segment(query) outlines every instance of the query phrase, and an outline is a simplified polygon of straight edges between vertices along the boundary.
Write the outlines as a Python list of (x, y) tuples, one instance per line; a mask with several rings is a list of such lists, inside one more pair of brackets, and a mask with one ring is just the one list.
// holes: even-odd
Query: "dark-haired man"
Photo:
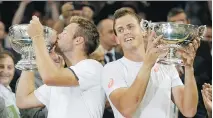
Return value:
[(183, 114), (187, 117), (193, 117), (196, 112), (198, 101), (197, 89), (193, 71), (193, 61), (195, 53), (199, 45), (197, 41), (194, 41), (190, 46), (189, 50), (190, 54), (184, 51), (181, 51), (181, 54), (185, 61), (186, 80), (185, 87), (182, 83), (180, 79), (177, 71), (175, 67), (171, 65), (156, 64), (159, 55), (167, 53), (168, 49), (159, 47), (158, 44), (162, 36), (155, 38), (153, 32), (147, 34), (143, 32), (140, 26), (140, 20), (136, 14), (123, 8), (116, 10), (114, 17), (114, 30), (118, 40), (119, 40), (124, 53), (124, 57), (120, 59), (109, 64), (105, 65), (102, 76), (103, 86), (107, 95), (109, 101), (112, 107), (115, 117), (116, 118), (169, 118), (171, 98), (178, 107)]

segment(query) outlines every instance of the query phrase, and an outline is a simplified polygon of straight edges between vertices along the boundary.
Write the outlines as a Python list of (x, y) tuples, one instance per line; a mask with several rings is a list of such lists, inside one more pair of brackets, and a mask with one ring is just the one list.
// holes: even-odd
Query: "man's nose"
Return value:
[(132, 32), (128, 29), (124, 29), (124, 34), (130, 34)]

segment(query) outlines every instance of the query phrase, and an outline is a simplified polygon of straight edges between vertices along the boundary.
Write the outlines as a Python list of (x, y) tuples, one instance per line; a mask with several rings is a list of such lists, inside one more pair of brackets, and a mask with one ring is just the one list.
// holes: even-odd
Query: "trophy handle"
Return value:
[(140, 25), (143, 31), (148, 31), (148, 30), (150, 27), (150, 22), (146, 20), (142, 19), (140, 23)]
[(199, 26), (198, 29), (198, 37), (202, 38), (200, 39), (204, 38), (204, 36), (206, 32), (206, 25), (201, 25), (203, 26)]

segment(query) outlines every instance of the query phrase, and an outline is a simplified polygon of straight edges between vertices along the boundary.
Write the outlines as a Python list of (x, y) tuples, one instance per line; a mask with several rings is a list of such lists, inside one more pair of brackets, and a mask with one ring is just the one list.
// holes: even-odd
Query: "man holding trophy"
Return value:
[[(158, 27), (152, 27), (155, 32), (150, 32), (150, 29), (145, 31), (141, 29), (145, 29), (140, 26), (140, 20), (136, 14), (123, 8), (120, 8), (114, 14), (114, 30), (118, 41), (119, 41), (124, 53), (124, 57), (109, 64), (105, 65), (102, 76), (102, 85), (106, 93), (113, 110), (115, 118), (169, 118), (171, 100), (175, 103), (184, 116), (189, 117), (193, 117), (196, 113), (198, 101), (198, 96), (196, 83), (194, 75), (193, 63), (197, 48), (199, 47), (199, 40), (197, 40), (198, 36), (183, 38), (181, 34), (175, 35), (169, 33), (174, 33), (175, 28), (182, 27), (175, 24), (172, 24), (177, 27), (165, 28), (166, 24)], [(185, 86), (181, 81), (175, 66), (171, 63), (165, 64), (157, 63), (159, 58), (169, 54), (168, 51), (170, 51), (169, 47), (160, 45), (163, 42), (169, 43), (170, 42), (176, 42), (172, 39), (165, 39), (172, 36), (176, 38), (173, 38), (179, 42), (177, 35), (185, 40), (191, 40), (185, 48), (178, 48), (177, 52), (182, 59), (185, 70)], [(160, 33), (157, 31), (165, 31)], [(168, 61), (170, 59), (164, 58)], [(167, 38), (166, 35), (170, 34)]]
[[(22, 94), (20, 88), (25, 89), (33, 89), (31, 88), (24, 88), (27, 83), (22, 80), (22, 85), (18, 86), (19, 93), (17, 93), (17, 102), (20, 102), (18, 106), (22, 108), (28, 108), (46, 106), (48, 110), (48, 118), (66, 118), (70, 117), (77, 118), (102, 118), (105, 102), (105, 98), (104, 91), (101, 86), (100, 82), (101, 76), (101, 72), (103, 67), (100, 63), (96, 61), (91, 59), (87, 59), (89, 54), (91, 54), (98, 46), (98, 41), (99, 35), (97, 30), (94, 24), (88, 20), (82, 17), (74, 16), (71, 18), (70, 23), (58, 37), (56, 45), (57, 50), (62, 53), (64, 59), (69, 68), (58, 68), (50, 57), (48, 53), (46, 45), (44, 35), (45, 37), (44, 29), (39, 20), (35, 15), (28, 26), (27, 31), (29, 37), (31, 37), (36, 59), (36, 64), (41, 77), (45, 84), (33, 92), (29, 93)], [(23, 76), (24, 80), (27, 80), (27, 78)]]

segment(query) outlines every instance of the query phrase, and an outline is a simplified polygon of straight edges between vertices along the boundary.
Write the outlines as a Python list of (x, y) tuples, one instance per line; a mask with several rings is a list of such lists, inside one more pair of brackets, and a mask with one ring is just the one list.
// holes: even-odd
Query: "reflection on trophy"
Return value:
[[(34, 50), (32, 44), (32, 40), (27, 33), (28, 24), (21, 24), (19, 25), (14, 25), (9, 28), (9, 37), (11, 45), (14, 50), (22, 55), (22, 59), (19, 61), (18, 62), (15, 67), (20, 70), (33, 70), (37, 69), (35, 58), (35, 55)], [(54, 36), (56, 36), (56, 31), (48, 27), (44, 26), (44, 37), (48, 51), (49, 50), (53, 47), (51, 46), (53, 46), (50, 40)]]
[(179, 24), (171, 22), (151, 22), (146, 20), (142, 20), (140, 24), (142, 29), (142, 30), (147, 31), (149, 30), (154, 31), (157, 36), (163, 35), (163, 40), (160, 42), (160, 46), (165, 46), (169, 48), (169, 50), (165, 57), (159, 57), (158, 62), (159, 63), (168, 65), (172, 64), (179, 65), (183, 66), (183, 62), (180, 56), (176, 53), (179, 48), (183, 48), (185, 47), (195, 39), (198, 38), (200, 39), (203, 38), (206, 30), (206, 26), (199, 26), (188, 24)]

